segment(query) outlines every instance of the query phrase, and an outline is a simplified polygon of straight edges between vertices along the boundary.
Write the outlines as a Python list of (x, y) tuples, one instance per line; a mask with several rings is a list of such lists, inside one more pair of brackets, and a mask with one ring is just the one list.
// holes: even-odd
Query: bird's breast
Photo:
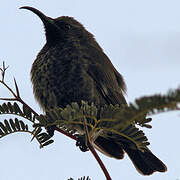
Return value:
[(47, 51), (42, 51), (38, 54), (37, 58), (33, 64), (31, 71), (31, 78), (33, 86), (34, 93), (36, 98), (43, 109), (46, 110), (55, 106), (64, 107), (68, 104), (75, 102), (79, 103), (83, 100), (87, 101), (92, 102), (94, 94), (93, 82), (86, 72), (86, 64), (80, 54), (76, 49), (65, 49), (58, 51), (52, 48)]

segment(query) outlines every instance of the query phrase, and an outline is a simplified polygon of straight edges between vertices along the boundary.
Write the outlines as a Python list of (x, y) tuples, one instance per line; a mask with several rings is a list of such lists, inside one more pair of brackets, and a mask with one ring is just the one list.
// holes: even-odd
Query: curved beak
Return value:
[(18, 8), (21, 9), (26, 9), (31, 11), (37, 15), (42, 21), (45, 26), (45, 28), (48, 24), (51, 25), (49, 24), (54, 24), (53, 21), (54, 20), (50, 18), (45, 15), (40, 11), (39, 10), (32, 7), (27, 6), (23, 6), (23, 7)]
[(60, 33), (58, 32), (61, 32), (60, 28), (54, 23), (54, 19), (51, 18), (45, 15), (40, 11), (39, 10), (32, 7), (27, 6), (24, 6), (19, 8), (20, 9), (26, 9), (32, 11), (34, 13), (40, 18), (44, 25), (46, 33), (46, 37), (47, 41), (51, 41), (56, 37), (53, 35), (57, 34), (56, 35)]

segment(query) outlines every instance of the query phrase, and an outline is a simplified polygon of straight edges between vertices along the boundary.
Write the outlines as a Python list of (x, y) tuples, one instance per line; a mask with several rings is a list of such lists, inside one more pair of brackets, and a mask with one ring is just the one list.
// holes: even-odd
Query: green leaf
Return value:
[(21, 130), (19, 121), (16, 117), (15, 120), (15, 125), (18, 131), (20, 131)]
[(3, 108), (1, 104), (0, 106), (0, 113), (5, 113), (5, 110)]
[(51, 144), (55, 141), (51, 139), (52, 140), (46, 141), (43, 145), (43, 147)]
[(4, 122), (5, 125), (7, 130), (8, 130), (11, 134), (12, 130), (8, 121), (5, 119)]
[(17, 131), (16, 126), (13, 120), (11, 118), (9, 121), (11, 126), (14, 131)]
[(31, 142), (36, 136), (37, 138), (37, 136), (42, 130), (42, 128), (40, 127), (36, 128), (35, 129), (33, 132), (33, 139), (32, 137)]
[(24, 105), (23, 106), (23, 112), (26, 117), (31, 120), (32, 118), (32, 114), (30, 109)]
[(51, 138), (52, 137), (48, 135), (48, 134), (44, 132), (42, 133), (37, 136), (40, 142), (43, 143)]
[(3, 102), (2, 107), (7, 114), (9, 111), (9, 109), (6, 103), (4, 103)]
[(13, 113), (14, 112), (13, 105), (9, 102), (8, 101), (7, 106), (8, 108), (10, 113)]
[(1, 121), (0, 123), (0, 128), (5, 132), (3, 133), (8, 134), (8, 130), (7, 129)]
[(14, 105), (14, 109), (16, 114), (18, 114), (22, 115), (23, 113), (20, 108), (18, 104), (15, 102)]
[(23, 121), (20, 120), (20, 122), (19, 120), (20, 126), (23, 131), (26, 130), (26, 126)]
[(0, 128), (0, 136), (3, 136), (4, 134), (4, 133)]

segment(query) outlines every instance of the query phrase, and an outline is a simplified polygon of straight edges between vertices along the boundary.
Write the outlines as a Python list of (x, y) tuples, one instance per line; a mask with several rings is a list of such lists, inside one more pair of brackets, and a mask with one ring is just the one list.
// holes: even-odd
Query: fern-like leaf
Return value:
[(15, 101), (13, 104), (10, 102), (6, 102), (8, 103), (2, 103), (4, 104), (0, 105), (0, 113), (1, 115), (6, 114), (11, 114), (20, 116), (25, 118), (31, 121), (31, 122), (35, 122), (35, 115), (32, 114), (31, 109), (30, 109), (27, 107), (23, 105), (21, 108)]
[(167, 95), (156, 95), (137, 99), (133, 105), (133, 103), (121, 105), (107, 105), (101, 108), (100, 113), (100, 119), (98, 119), (97, 114), (97, 107), (93, 103), (89, 105), (87, 102), (82, 101), (82, 105), (80, 106), (76, 103), (72, 103), (71, 105), (67, 105), (64, 109), (60, 108), (56, 108), (51, 110), (47, 112), (46, 116), (41, 117), (46, 124), (46, 126), (55, 125), (69, 132), (74, 131), (72, 132), (77, 133), (84, 130), (84, 118), (86, 119), (86, 123), (90, 136), (98, 132), (103, 132), (104, 136), (108, 135), (112, 133), (118, 135), (131, 141), (140, 149), (146, 149), (146, 147), (149, 143), (147, 138), (143, 132), (143, 131), (136, 127), (138, 124), (142, 127), (152, 128), (149, 123), (153, 120), (150, 117), (146, 118), (147, 115), (151, 115), (172, 110), (177, 110), (180, 99), (180, 88), (174, 91), (170, 91)]
[(9, 121), (5, 119), (3, 124), (1, 121), (0, 124), (0, 138), (1, 138), (12, 133), (17, 132), (27, 132), (31, 133), (28, 129), (28, 125), (25, 125), (23, 121), (19, 120), (16, 117), (15, 120), (9, 119)]
[(0, 138), (1, 138), (7, 135), (17, 132), (25, 132), (29, 133), (33, 135), (33, 138), (36, 138), (40, 145), (40, 149), (41, 148), (50, 144), (54, 142), (48, 134), (44, 132), (42, 132), (42, 128), (41, 127), (37, 128), (33, 129), (35, 130), (30, 131), (27, 124), (25, 124), (22, 120), (18, 120), (16, 117), (13, 121), (13, 119), (9, 119), (9, 121), (5, 119), (4, 122), (0, 122)]

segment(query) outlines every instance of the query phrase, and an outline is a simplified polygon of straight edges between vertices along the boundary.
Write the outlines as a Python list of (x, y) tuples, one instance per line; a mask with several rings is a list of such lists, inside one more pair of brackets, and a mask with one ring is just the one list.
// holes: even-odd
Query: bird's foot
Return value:
[(54, 134), (54, 130), (55, 132), (56, 126), (54, 125), (50, 126), (49, 126), (45, 129), (47, 129), (47, 133), (50, 134), (48, 135), (52, 137)]
[(78, 135), (77, 138), (76, 146), (78, 146), (82, 152), (85, 152), (89, 150), (89, 149), (86, 144), (86, 139), (85, 135)]

